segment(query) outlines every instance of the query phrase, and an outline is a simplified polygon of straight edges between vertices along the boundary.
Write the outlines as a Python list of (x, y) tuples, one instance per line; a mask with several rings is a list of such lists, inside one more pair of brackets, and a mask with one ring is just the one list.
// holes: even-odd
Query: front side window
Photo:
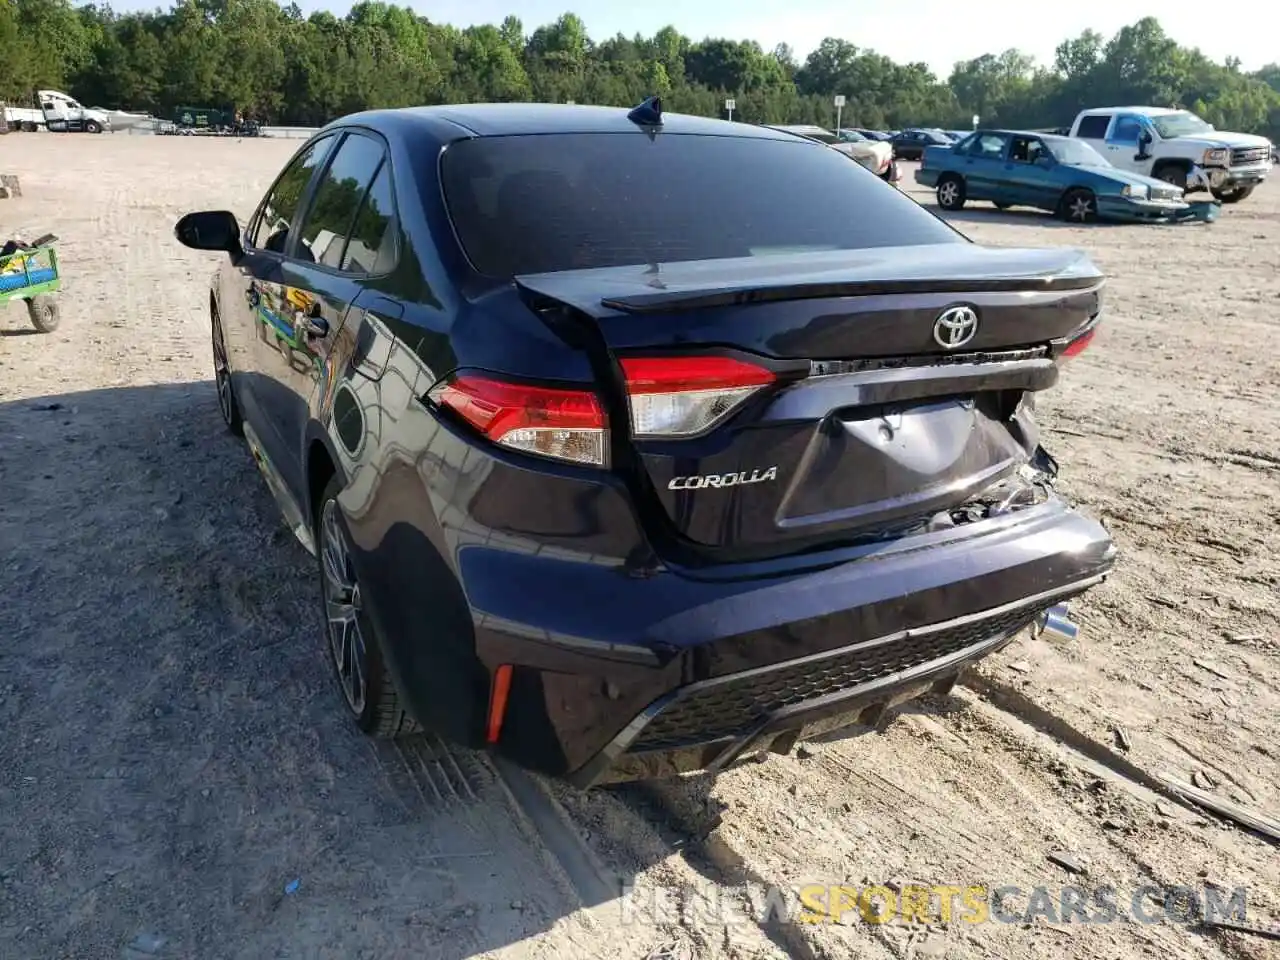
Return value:
[(440, 170), (446, 203), (463, 250), (479, 272), (495, 277), (575, 269), (758, 256), (785, 250), (832, 250), (965, 242), (959, 234), (897, 190), (835, 150), (811, 142), (757, 138), (660, 134), (654, 137), (639, 132), (614, 134), (560, 134), (482, 137), (456, 142), (444, 150)]
[(313, 262), (338, 270), (350, 270), (350, 265), (344, 258), (351, 230), (366, 193), (383, 164), (384, 150), (380, 142), (370, 137), (354, 133), (344, 138), (322, 176), (300, 226), (298, 242), (291, 254), (299, 260)]
[(1036, 138), (1017, 136), (1011, 140), (1010, 149), (1010, 160), (1014, 162), (1034, 164), (1046, 153), (1046, 149), (1042, 141)]
[(250, 243), (253, 247), (280, 254), (284, 254), (289, 238), (289, 231), (302, 199), (303, 194), (316, 168), (322, 164), (334, 140), (331, 135), (315, 141), (289, 164), (273, 186), (261, 205), (251, 232)]
[(1141, 121), (1136, 117), (1127, 115), (1118, 117), (1111, 135), (1111, 140), (1121, 143), (1137, 144), (1142, 130)]

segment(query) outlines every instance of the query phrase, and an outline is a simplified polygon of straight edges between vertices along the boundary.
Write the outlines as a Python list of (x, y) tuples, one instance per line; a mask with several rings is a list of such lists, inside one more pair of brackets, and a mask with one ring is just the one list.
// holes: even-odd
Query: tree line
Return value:
[(801, 62), (785, 43), (767, 51), (755, 42), (721, 38), (691, 39), (669, 25), (653, 35), (592, 40), (580, 18), (571, 13), (529, 32), (515, 15), (498, 24), (459, 28), (431, 21), (407, 8), (380, 2), (359, 2), (343, 17), (264, 0), (186, 0), (167, 10), (117, 15), (108, 5), (72, 6), (69, 0), (0, 0), (0, 99), (22, 102), (37, 88), (63, 89), (84, 103), (172, 117), (180, 106), (233, 107), (270, 123), (314, 126), (361, 109), (470, 101), (544, 101), (631, 105), (656, 92), (668, 110), (722, 116), (725, 98), (736, 99), (735, 120), (765, 123), (834, 123), (833, 95), (846, 96), (845, 124), (882, 129), (915, 125), (965, 129), (977, 113), (985, 124), (1038, 128), (1065, 126), (1081, 108), (1127, 103), (1186, 107), (1222, 129), (1263, 133), (1280, 140), (1280, 64), (1245, 73), (1237, 59), (1220, 64), (1168, 37), (1156, 18), (1146, 17), (1106, 38), (1091, 30), (1060, 43), (1050, 66), (1014, 49), (956, 63), (948, 79), (938, 79), (924, 63), (900, 63), (848, 40), (828, 37)]

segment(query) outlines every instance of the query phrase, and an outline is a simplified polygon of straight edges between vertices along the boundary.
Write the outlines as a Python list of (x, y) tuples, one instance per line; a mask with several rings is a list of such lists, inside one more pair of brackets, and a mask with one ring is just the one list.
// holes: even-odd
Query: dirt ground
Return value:
[(1040, 215), (972, 208), (950, 218), (975, 240), (1004, 245), (1076, 245), (1090, 250), (1111, 276), (1107, 328), (1041, 405), (1047, 444), (1063, 466), (1062, 489), (1110, 527), (1123, 553), (1116, 575), (1074, 608), (1083, 631), (1076, 643), (1026, 639), (986, 665), (967, 687), (905, 709), (881, 731), (770, 758), (707, 780), (576, 793), (429, 741), (372, 745), (347, 724), (323, 659), (311, 561), (286, 530), (245, 449), (221, 429), (212, 382), (205, 286), (218, 260), (178, 246), (171, 227), (183, 211), (221, 206), (247, 216), (297, 142), (31, 135), (0, 138), (0, 170), (20, 175), (24, 197), (0, 201), (0, 236), (58, 233), (66, 281), (60, 330), (35, 336), (20, 305), (0, 309), (0, 883), (0, 956), (7, 958), (189, 957), (818, 958), (1276, 958), (1277, 944), (1253, 933), (1210, 931), (1185, 922), (970, 922), (802, 924), (760, 909), (759, 890), (815, 883), (1117, 887), (1122, 906), (1148, 886), (1246, 887), (1250, 923), (1280, 922), (1280, 863), (1275, 844), (1155, 791), (1166, 773), (1274, 817), (1280, 814), (1280, 401), (1280, 183), (1269, 184), (1210, 226), (1071, 228)]

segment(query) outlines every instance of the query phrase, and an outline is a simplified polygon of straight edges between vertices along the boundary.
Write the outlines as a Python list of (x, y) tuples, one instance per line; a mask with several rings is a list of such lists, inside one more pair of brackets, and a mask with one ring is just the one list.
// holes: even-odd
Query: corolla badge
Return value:
[(710, 488), (721, 488), (765, 482), (777, 479), (778, 469), (776, 465), (763, 470), (757, 469), (750, 471), (708, 475), (675, 477), (668, 484), (669, 490), (688, 490)]
[(977, 333), (979, 322), (977, 314), (970, 306), (953, 306), (943, 311), (934, 322), (933, 337), (938, 344), (947, 349), (955, 349), (969, 343)]

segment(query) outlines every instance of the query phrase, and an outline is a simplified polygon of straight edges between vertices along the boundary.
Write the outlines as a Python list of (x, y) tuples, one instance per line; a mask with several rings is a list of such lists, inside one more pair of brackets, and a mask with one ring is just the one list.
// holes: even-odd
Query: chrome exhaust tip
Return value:
[(1056, 604), (1039, 614), (1034, 622), (1032, 633), (1035, 638), (1046, 636), (1052, 639), (1071, 641), (1078, 639), (1079, 633), (1079, 626), (1070, 619), (1067, 604)]

